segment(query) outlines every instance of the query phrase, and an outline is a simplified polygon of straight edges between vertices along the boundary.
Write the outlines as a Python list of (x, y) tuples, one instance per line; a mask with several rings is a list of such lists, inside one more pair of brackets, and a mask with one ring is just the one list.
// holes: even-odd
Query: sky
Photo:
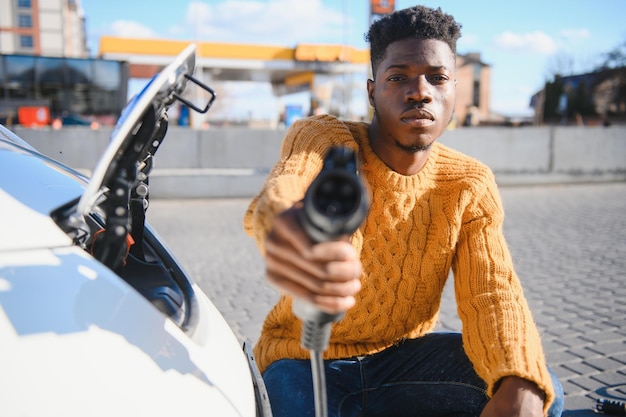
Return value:
[[(491, 112), (511, 116), (530, 115), (529, 102), (531, 97), (559, 72), (565, 75), (588, 72), (601, 62), (602, 55), (626, 41), (626, 0), (452, 0), (424, 1), (395, 0), (396, 10), (420, 4), (431, 7), (439, 7), (462, 24), (462, 36), (457, 45), (457, 53), (479, 52), (483, 62), (491, 66)], [(243, 43), (294, 47), (299, 43), (343, 44), (362, 49), (369, 48), (363, 37), (369, 25), (369, 0), (89, 0), (82, 0), (89, 46), (93, 56), (97, 56), (100, 35), (231, 43)], [(229, 114), (239, 117), (266, 118), (291, 100), (297, 103), (308, 103), (308, 97), (301, 94), (278, 98), (272, 97), (270, 86), (253, 83), (230, 83), (226, 86), (229, 99)], [(145, 84), (145, 80), (136, 80), (131, 92)], [(363, 79), (363, 101), (366, 101), (366, 79)], [(367, 111), (367, 103), (363, 102), (363, 113)]]

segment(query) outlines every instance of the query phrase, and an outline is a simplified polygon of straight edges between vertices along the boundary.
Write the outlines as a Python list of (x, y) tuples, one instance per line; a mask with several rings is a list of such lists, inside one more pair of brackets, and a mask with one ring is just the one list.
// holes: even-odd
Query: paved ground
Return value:
[[(566, 417), (597, 415), (592, 412), (596, 397), (626, 401), (626, 183), (608, 184), (519, 187), (505, 187), (501, 189), (506, 211), (505, 232), (530, 304), (541, 332), (549, 364), (561, 379), (566, 393)], [(254, 244), (242, 231), (241, 222), (248, 200), (154, 200), (149, 210), (148, 219), (165, 239), (194, 278), (212, 299), (241, 339), (257, 340), (264, 316), (276, 298), (276, 293), (264, 282), (262, 262)], [(460, 330), (452, 292), (446, 287), (441, 315), (441, 329)]]

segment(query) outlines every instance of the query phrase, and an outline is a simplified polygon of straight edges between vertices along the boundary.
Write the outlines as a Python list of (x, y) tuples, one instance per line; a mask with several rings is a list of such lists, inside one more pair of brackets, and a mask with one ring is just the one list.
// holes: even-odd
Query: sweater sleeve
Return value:
[(264, 243), (267, 235), (272, 227), (275, 216), (303, 198), (307, 188), (321, 169), (325, 155), (330, 147), (338, 145), (344, 145), (356, 150), (356, 144), (349, 130), (344, 123), (329, 115), (322, 115), (297, 121), (288, 130), (282, 144), (280, 158), (278, 162), (274, 165), (258, 195), (253, 198), (244, 216), (244, 229), (248, 235), (254, 238), (261, 252), (265, 250)]
[(510, 253), (504, 238), (502, 228), (504, 217), (501, 200), (491, 172), (477, 193), (475, 189), (465, 195), (468, 204), (464, 213), (453, 266), (458, 312), (463, 324), (463, 338), (465, 349), (477, 372), (488, 384), (488, 395), (493, 395), (501, 379), (507, 376), (517, 376), (533, 382), (546, 393), (544, 412), (548, 409), (554, 398), (552, 382), (546, 366), (539, 333), (522, 290), (521, 284), (514, 270)]

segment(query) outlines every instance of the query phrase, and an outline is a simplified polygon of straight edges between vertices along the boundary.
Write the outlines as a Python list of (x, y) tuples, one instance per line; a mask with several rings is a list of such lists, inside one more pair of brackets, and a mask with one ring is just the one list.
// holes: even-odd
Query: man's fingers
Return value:
[(268, 236), (268, 240), (279, 242), (283, 245), (293, 247), (297, 253), (304, 257), (310, 257), (310, 248), (313, 243), (300, 224), (295, 210), (291, 209), (286, 211), (281, 215), (276, 218), (272, 230)]
[[(300, 270), (314, 276), (319, 276), (323, 274), (323, 267), (321, 264), (308, 260), (308, 256), (305, 254), (310, 252), (306, 249), (304, 254), (301, 252), (289, 242), (281, 240), (274, 236), (266, 242), (266, 263), (271, 264), (266, 267), (274, 269), (280, 268), (283, 269), (291, 269)], [(280, 274), (289, 274), (286, 271)]]
[(339, 261), (346, 261), (355, 260), (358, 258), (354, 247), (346, 240), (342, 240), (340, 241), (332, 241), (319, 243), (312, 246), (309, 255), (311, 259), (322, 262)]
[(330, 314), (335, 314), (343, 312), (353, 307), (356, 302), (354, 295), (342, 296), (329, 296), (316, 294), (307, 289), (291, 279), (285, 278), (279, 275), (275, 275), (268, 272), (268, 281), (281, 291), (290, 295), (293, 297), (305, 300), (316, 306), (317, 308)]
[[(268, 279), (278, 286), (287, 281), (291, 281), (304, 289), (313, 295), (328, 296), (350, 296), (355, 294), (361, 289), (360, 275), (361, 267), (358, 261), (346, 263), (347, 262), (334, 262), (312, 266), (306, 264), (303, 270), (297, 263), (286, 263), (285, 259), (281, 259), (271, 256), (266, 256), (266, 266)], [(317, 274), (311, 274), (311, 270), (316, 270)]]
[(355, 280), (359, 282), (362, 274), (362, 266), (359, 260), (353, 260), (355, 261), (330, 262), (325, 265), (325, 271), (327, 276), (329, 280), (338, 281), (351, 281)]
[(344, 312), (351, 308), (355, 305), (356, 301), (355, 296), (341, 297), (335, 297), (315, 296), (311, 301), (321, 310), (327, 313), (331, 314), (335, 314)]
[(348, 242), (339, 241), (318, 243), (301, 250), (295, 246), (293, 241), (284, 241), (276, 235), (270, 237), (266, 243), (266, 257), (268, 261), (273, 263), (272, 268), (277, 268), (281, 266), (300, 270), (323, 281), (346, 281), (361, 277), (361, 265), (354, 249)]
[(265, 246), (266, 272), (268, 281), (280, 291), (295, 297), (307, 300), (322, 310), (331, 313), (343, 312), (354, 305), (355, 301), (354, 295), (360, 290), (362, 267), (356, 251), (348, 241), (347, 236), (344, 240), (316, 243), (311, 240), (301, 227), (295, 208), (284, 212), (276, 218), (272, 230), (268, 235)]

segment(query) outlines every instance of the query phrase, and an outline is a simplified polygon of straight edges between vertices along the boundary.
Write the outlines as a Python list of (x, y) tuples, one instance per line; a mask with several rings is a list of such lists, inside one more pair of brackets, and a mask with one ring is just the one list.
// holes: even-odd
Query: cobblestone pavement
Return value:
[[(597, 398), (626, 401), (626, 183), (585, 185), (559, 185), (524, 187), (502, 187), (501, 192), (506, 210), (505, 231), (527, 297), (541, 332), (548, 362), (562, 381), (566, 395), (565, 416), (573, 417), (598, 415), (592, 411)], [(278, 296), (264, 281), (262, 260), (252, 240), (243, 234), (241, 222), (248, 200), (244, 199), (204, 200), (153, 200), (148, 213), (148, 220), (164, 238), (187, 270), (217, 306), (240, 339), (256, 341), (265, 315)], [(461, 330), (451, 287), (446, 285), (440, 318), (441, 329)]]

